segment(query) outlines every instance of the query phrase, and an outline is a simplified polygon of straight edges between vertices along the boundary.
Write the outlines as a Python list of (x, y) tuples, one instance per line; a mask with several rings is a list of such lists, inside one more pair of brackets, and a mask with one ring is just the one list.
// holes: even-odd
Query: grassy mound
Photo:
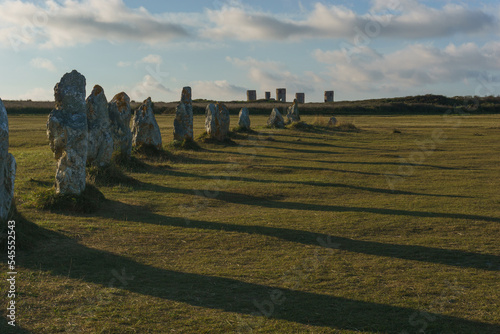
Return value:
[(239, 145), (231, 139), (232, 134), (229, 132), (225, 139), (221, 141), (211, 137), (209, 135), (206, 131), (197, 137), (197, 140), (203, 143), (208, 144), (227, 145), (234, 146)]
[(188, 139), (184, 139), (183, 141), (173, 140), (175, 141), (171, 142), (170, 147), (174, 149), (185, 150), (199, 151), (201, 148), (198, 143), (197, 144), (194, 140)]
[(238, 126), (234, 128), (233, 128), (232, 132), (235, 133), (242, 133), (253, 134), (257, 134), (257, 132), (251, 129), (246, 128)]
[(103, 167), (91, 166), (87, 166), (86, 170), (87, 176), (87, 182), (94, 185), (101, 186), (109, 186), (122, 184), (123, 185), (134, 183), (136, 181), (131, 177), (126, 175), (116, 164), (112, 163), (112, 164)]
[(134, 155), (141, 159), (157, 162), (165, 162), (171, 160), (171, 155), (169, 151), (162, 149), (164, 148), (159, 149), (152, 145), (140, 145), (142, 146), (135, 147), (133, 151), (133, 155)]
[(97, 211), (101, 206), (105, 199), (105, 196), (93, 185), (87, 183), (85, 190), (80, 195), (62, 194), (56, 194), (55, 189), (43, 190), (35, 194), (35, 207), (40, 210), (57, 211), (80, 213), (91, 213)]
[(144, 169), (148, 166), (146, 164), (137, 158), (133, 156), (129, 156), (121, 152), (114, 152), (112, 158), (112, 164), (114, 164), (118, 167), (120, 167), (126, 170), (133, 171), (139, 171)]
[(291, 124), (287, 125), (287, 128), (297, 130), (314, 130), (314, 126), (310, 125), (303, 121), (299, 121), (297, 122), (292, 122)]
[(329, 122), (329, 118), (321, 117), (316, 117), (314, 120), (313, 124), (315, 128), (323, 130), (327, 130), (343, 132), (357, 132), (361, 131), (354, 123), (350, 122), (338, 122), (334, 125), (330, 124)]

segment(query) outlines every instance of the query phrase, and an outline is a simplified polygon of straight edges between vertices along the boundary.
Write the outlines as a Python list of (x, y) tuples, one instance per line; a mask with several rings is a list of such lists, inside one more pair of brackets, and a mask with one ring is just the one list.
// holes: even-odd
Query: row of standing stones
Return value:
[[(133, 118), (128, 95), (123, 92), (116, 95), (109, 103), (100, 85), (95, 86), (87, 99), (85, 90), (86, 82), (85, 76), (74, 70), (64, 75), (54, 88), (55, 108), (49, 115), (47, 123), (47, 133), (50, 147), (57, 162), (55, 181), (56, 194), (81, 194), (86, 188), (86, 165), (101, 167), (110, 165), (114, 151), (130, 159), (132, 148), (146, 145), (161, 149), (162, 143), (161, 133), (153, 112), (151, 97), (147, 99), (134, 113)], [(16, 168), (15, 158), (8, 151), (8, 124), (7, 113), (1, 99), (0, 101), (0, 219), (6, 219), (13, 199)], [(193, 140), (193, 107), (190, 87), (184, 87), (182, 93), (180, 102), (177, 107), (174, 122), (174, 140), (180, 141)], [(205, 129), (209, 137), (222, 142), (227, 138), (230, 127), (229, 111), (223, 103), (208, 104), (206, 110)], [(287, 110), (287, 123), (277, 108), (273, 109), (267, 123), (269, 127), (282, 128), (287, 124), (300, 121), (297, 99)], [(239, 114), (238, 127), (243, 130), (250, 130), (249, 108), (242, 108)]]

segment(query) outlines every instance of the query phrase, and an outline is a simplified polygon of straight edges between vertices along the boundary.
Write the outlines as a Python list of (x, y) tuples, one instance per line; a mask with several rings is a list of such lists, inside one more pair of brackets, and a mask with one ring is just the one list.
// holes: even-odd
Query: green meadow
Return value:
[[(41, 210), (35, 205), (41, 193), (52, 187), (56, 165), (45, 134), (46, 115), (9, 115), (10, 151), (17, 159), (16, 206), (20, 216), (17, 226), (17, 267), (16, 328), (7, 325), (7, 303), (2, 303), (0, 333), (445, 333), (500, 333), (500, 115), (454, 115), (390, 116), (338, 116), (339, 121), (357, 128), (300, 127), (283, 129), (265, 128), (267, 116), (251, 116), (254, 133), (237, 133), (225, 144), (200, 142), (198, 151), (172, 147), (174, 115), (157, 115), (167, 153), (161, 157), (135, 156), (143, 163), (122, 170), (130, 179), (115, 184), (95, 184), (106, 198), (98, 210), (91, 213)], [(195, 137), (204, 131), (204, 117), (195, 115)], [(328, 117), (304, 116), (306, 124), (325, 123)], [(7, 255), (2, 255), (2, 277), (7, 278)], [(1, 294), (6, 296), (8, 285), (3, 278)], [(237, 115), (231, 115), (232, 127), (237, 124)]]

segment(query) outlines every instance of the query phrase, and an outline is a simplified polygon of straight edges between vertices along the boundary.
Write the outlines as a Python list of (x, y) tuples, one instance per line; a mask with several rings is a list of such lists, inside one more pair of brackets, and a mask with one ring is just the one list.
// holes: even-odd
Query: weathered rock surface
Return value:
[(267, 124), (269, 127), (278, 128), (284, 128), (285, 124), (283, 116), (281, 114), (277, 108), (274, 108), (271, 113), (269, 119), (268, 118)]
[(286, 118), (287, 116), (288, 123), (299, 122), (300, 120), (299, 110), (298, 107), (298, 103), (297, 99), (295, 99), (293, 104), (287, 109), (287, 113)]
[(113, 138), (111, 133), (107, 99), (102, 88), (98, 85), (96, 85), (86, 101), (86, 106), (88, 129), (88, 145), (87, 162), (93, 165), (101, 167), (110, 164), (112, 158), (113, 148)]
[(57, 168), (55, 181), (56, 193), (67, 194), (81, 194), (85, 188), (86, 180), (86, 175), (85, 170), (87, 158), (88, 140), (88, 132), (87, 117), (85, 99), (85, 90), (86, 78), (75, 70), (70, 73), (66, 73), (58, 84), (54, 87), (55, 97), (55, 108), (49, 115), (47, 126), (47, 134), (50, 146), (57, 161)]
[(108, 107), (111, 133), (113, 138), (114, 146), (114, 151), (129, 157), (131, 156), (132, 144), (132, 135), (130, 127), (130, 121), (132, 116), (131, 112), (130, 99), (126, 93), (122, 92), (116, 95), (115, 95), (111, 102), (109, 102)]
[(9, 139), (9, 133), (7, 113), (1, 98), (0, 100), (0, 221), (6, 220), (11, 207), (14, 194), (14, 186), (16, 171), (16, 161), (12, 154), (8, 153)]
[(239, 122), (238, 124), (240, 128), (249, 130), (250, 128), (251, 123), (250, 121), (249, 112), (248, 108), (242, 108), (239, 113)]
[(143, 103), (135, 112), (134, 114), (132, 132), (133, 137), (132, 139), (132, 143), (134, 147), (142, 146), (146, 145), (153, 146), (158, 149), (162, 149), (162, 140), (160, 130), (154, 115), (153, 110), (151, 98), (147, 98)]
[(226, 139), (229, 132), (230, 124), (230, 117), (229, 112), (225, 105), (221, 103), (215, 104), (209, 104), (206, 109), (206, 116), (205, 125), (206, 131), (210, 138), (215, 139), (219, 141), (223, 141)]
[(337, 122), (337, 119), (334, 117), (332, 117), (329, 119), (328, 126), (336, 126)]
[(181, 100), (176, 110), (176, 116), (174, 120), (174, 140), (182, 141), (185, 140), (193, 140), (193, 113), (191, 93), (191, 87), (184, 87), (182, 93)]

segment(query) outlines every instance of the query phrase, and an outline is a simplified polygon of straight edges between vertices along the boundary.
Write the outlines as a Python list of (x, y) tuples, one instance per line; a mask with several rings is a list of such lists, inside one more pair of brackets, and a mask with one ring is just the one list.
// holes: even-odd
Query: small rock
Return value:
[(134, 147), (143, 146), (143, 145), (154, 146), (157, 150), (162, 149), (162, 140), (160, 130), (154, 115), (153, 111), (151, 98), (149, 98), (143, 102), (143, 103), (135, 112), (133, 120), (133, 124), (132, 131), (133, 136), (132, 143)]
[(251, 130), (250, 129), (250, 125), (251, 125), (248, 108), (242, 108), (239, 113), (239, 122), (238, 124), (241, 129)]
[(111, 132), (113, 137), (114, 145), (114, 151), (123, 154), (127, 157), (131, 157), (132, 141), (132, 135), (130, 127), (131, 114), (130, 99), (126, 93), (122, 92), (117, 94), (108, 105)]
[(284, 128), (285, 126), (284, 120), (283, 117), (277, 108), (274, 108), (271, 113), (269, 118), (267, 122), (267, 124), (269, 127), (278, 128)]
[(85, 92), (86, 78), (75, 70), (70, 73), (66, 73), (55, 87), (55, 108), (49, 115), (47, 126), (47, 134), (51, 149), (57, 162), (56, 180), (55, 181), (56, 193), (67, 194), (74, 194), (79, 195), (85, 190), (86, 180), (86, 167), (88, 144), (88, 135), (87, 114), (85, 100)]
[(230, 117), (229, 112), (225, 105), (221, 103), (215, 104), (209, 104), (206, 109), (206, 116), (205, 125), (206, 131), (210, 138), (215, 139), (219, 141), (224, 141), (229, 133), (230, 121)]
[(191, 87), (184, 87), (182, 93), (180, 102), (176, 109), (176, 116), (174, 120), (174, 140), (180, 141), (189, 140), (193, 140), (193, 111), (192, 104)]
[(96, 166), (102, 167), (110, 164), (112, 158), (113, 148), (113, 138), (111, 133), (107, 99), (101, 86), (96, 85), (86, 101), (87, 118), (88, 126), (88, 145), (87, 162)]
[(14, 186), (17, 166), (15, 158), (8, 152), (9, 140), (9, 133), (7, 112), (1, 99), (0, 100), (0, 221), (6, 220), (11, 207), (14, 194)]
[(300, 121), (300, 117), (298, 107), (298, 103), (297, 99), (295, 99), (293, 104), (287, 109), (287, 113), (286, 118), (287, 116), (288, 123), (298, 122)]

